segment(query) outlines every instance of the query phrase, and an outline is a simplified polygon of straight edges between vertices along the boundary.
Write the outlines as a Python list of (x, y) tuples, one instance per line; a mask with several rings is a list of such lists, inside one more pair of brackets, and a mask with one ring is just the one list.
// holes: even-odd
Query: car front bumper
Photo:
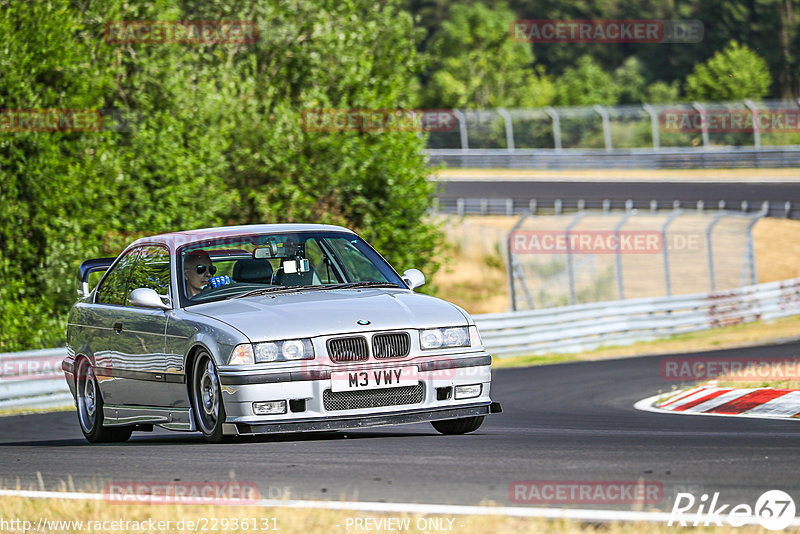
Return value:
[(269, 422), (252, 424), (242, 423), (225, 426), (233, 427), (225, 433), (232, 433), (233, 428), (238, 435), (269, 433), (287, 433), (307, 431), (325, 431), (367, 428), (371, 427), (417, 423), (488, 415), (494, 413), (501, 413), (502, 409), (498, 401), (487, 404), (464, 406), (457, 408), (411, 410), (389, 413), (357, 416), (337, 417), (329, 417), (318, 419), (306, 419), (287, 422)]
[[(218, 370), (226, 416), (225, 434), (246, 434), (276, 432), (295, 432), (305, 430), (336, 430), (462, 418), (486, 415), (501, 412), (500, 404), (492, 402), (490, 397), (491, 373), (491, 357), (485, 351), (441, 360), (414, 360), (390, 362), (371, 362), (354, 368), (375, 371), (408, 366), (415, 368), (419, 380), (415, 386), (347, 391), (338, 393), (332, 393), (331, 371), (340, 371), (342, 367), (316, 366), (258, 373), (237, 371), (231, 368)], [(285, 401), (285, 412), (268, 415), (255, 415), (253, 407), (254, 402)], [(470, 398), (456, 398), (456, 387), (480, 384), (480, 394)]]

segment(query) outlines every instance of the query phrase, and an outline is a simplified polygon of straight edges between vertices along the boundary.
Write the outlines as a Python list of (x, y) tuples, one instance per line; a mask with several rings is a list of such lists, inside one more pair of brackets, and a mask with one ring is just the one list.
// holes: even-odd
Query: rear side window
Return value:
[(169, 292), (170, 280), (170, 256), (167, 248), (153, 245), (151, 246), (142, 247), (139, 258), (134, 267), (125, 296), (125, 304), (128, 304), (129, 293), (138, 288), (147, 288), (155, 290), (161, 297), (167, 297)]
[(98, 289), (96, 300), (97, 303), (124, 305), (127, 299), (127, 289), (129, 280), (140, 252), (139, 248), (129, 251), (120, 259), (107, 275)]

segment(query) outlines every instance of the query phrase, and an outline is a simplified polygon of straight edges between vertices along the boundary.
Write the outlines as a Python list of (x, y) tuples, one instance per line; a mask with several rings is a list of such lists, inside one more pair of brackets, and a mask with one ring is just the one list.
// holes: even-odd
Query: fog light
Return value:
[(475, 384), (473, 385), (464, 385), (455, 387), (455, 399), (465, 399), (477, 397), (481, 395), (482, 389), (482, 384)]
[(255, 415), (263, 415), (286, 414), (286, 400), (281, 400), (277, 401), (253, 402), (253, 411)]

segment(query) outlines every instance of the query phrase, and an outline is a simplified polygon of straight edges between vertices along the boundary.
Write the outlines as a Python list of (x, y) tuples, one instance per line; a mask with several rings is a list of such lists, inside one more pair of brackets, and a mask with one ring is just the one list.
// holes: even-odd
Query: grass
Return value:
[[(655, 523), (612, 523), (595, 524), (575, 521), (501, 516), (438, 516), (398, 513), (394, 514), (304, 509), (193, 505), (120, 504), (86, 500), (43, 500), (13, 497), (0, 498), (0, 516), (5, 520), (15, 519), (31, 521), (34, 529), (42, 517), (52, 521), (84, 521), (79, 529), (75, 524), (49, 531), (84, 533), (118, 531), (155, 532), (159, 531), (182, 532), (280, 532), (284, 534), (297, 534), (366, 531), (355, 527), (355, 519), (367, 519), (375, 521), (386, 518), (410, 520), (406, 532), (433, 532), (437, 528), (425, 528), (425, 520), (440, 520), (445, 529), (459, 534), (508, 533), (576, 533), (633, 534), (643, 532), (661, 533), (700, 532), (747, 534), (766, 531), (759, 527), (720, 527), (714, 528), (692, 527), (682, 528)], [(130, 522), (127, 529), (115, 528), (111, 521), (135, 521), (144, 526), (149, 520), (165, 522), (156, 526), (157, 530), (135, 529)], [(378, 532), (391, 532), (396, 530), (374, 528)], [(188, 528), (191, 520), (198, 528)], [(245, 518), (248, 522), (247, 528), (242, 528)], [(258, 524), (258, 529), (253, 528), (253, 522)], [(234, 528), (234, 519), (239, 524)]]
[(792, 380), (776, 380), (772, 381), (739, 379), (739, 378), (723, 376), (716, 381), (716, 386), (723, 388), (764, 388), (783, 389), (800, 390), (800, 381), (796, 379)]
[(493, 358), (493, 367), (498, 368), (524, 367), (528, 366), (575, 361), (584, 361), (665, 354), (679, 354), (753, 346), (788, 340), (800, 339), (800, 316), (793, 316), (768, 322), (761, 321), (736, 325), (669, 337), (665, 339), (638, 343), (620, 347), (602, 347), (596, 350), (569, 354), (557, 354), (529, 355)]

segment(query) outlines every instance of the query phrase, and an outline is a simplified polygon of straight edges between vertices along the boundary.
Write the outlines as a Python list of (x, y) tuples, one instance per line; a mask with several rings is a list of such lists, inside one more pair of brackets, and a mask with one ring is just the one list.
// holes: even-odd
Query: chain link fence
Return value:
[(747, 214), (729, 211), (709, 212), (679, 209), (665, 212), (652, 212), (629, 209), (622, 213), (584, 210), (572, 215), (523, 215), (507, 235), (505, 254), (512, 310), (526, 310), (605, 301), (719, 291), (757, 283), (752, 227), (766, 213)]
[(646, 148), (655, 150), (686, 147), (748, 147), (800, 145), (799, 102), (774, 100), (755, 102), (747, 100), (728, 102), (627, 105), (623, 106), (551, 107), (531, 109), (464, 109), (451, 111), (455, 120), (450, 128), (429, 132), (428, 149), (504, 149), (512, 152), (519, 149), (603, 149), (608, 150)]

